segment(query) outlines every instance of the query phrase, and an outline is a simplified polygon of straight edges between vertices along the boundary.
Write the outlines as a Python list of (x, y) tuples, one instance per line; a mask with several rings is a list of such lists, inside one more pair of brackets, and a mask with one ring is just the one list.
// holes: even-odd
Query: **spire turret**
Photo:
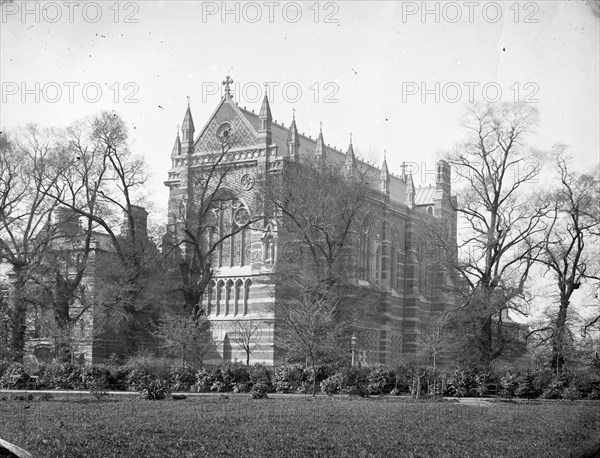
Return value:
[(293, 160), (297, 160), (298, 158), (300, 141), (296, 125), (295, 118), (295, 107), (293, 110), (293, 118), (292, 122), (290, 126), (289, 133), (287, 140), (288, 152), (288, 156)]
[(390, 178), (387, 163), (387, 155), (385, 149), (384, 152), (384, 157), (380, 173), (380, 183), (381, 191), (388, 193), (389, 191)]
[(181, 142), (179, 132), (179, 126), (178, 126), (176, 139), (175, 141), (172, 152), (172, 157), (181, 155)]
[(320, 122), (320, 130), (319, 135), (317, 140), (317, 144), (315, 152), (315, 156), (317, 160), (318, 163), (322, 165), (325, 161), (325, 145), (322, 132), (322, 122)]
[(188, 104), (187, 108), (182, 125), (181, 132), (182, 130), (182, 142), (185, 147), (191, 148), (193, 145), (193, 141), (195, 130), (194, 124), (191, 112), (189, 101), (189, 95), (188, 97)]
[(412, 174), (408, 174), (410, 175), (407, 175), (406, 198), (406, 204), (410, 209), (414, 208), (415, 202), (415, 189), (414, 182), (412, 176)]
[(352, 138), (352, 133), (350, 133), (350, 141), (348, 149), (346, 153), (345, 163), (344, 168), (345, 168), (345, 172), (348, 176), (352, 175), (355, 169), (356, 163), (355, 154), (353, 149)]
[(271, 144), (271, 128), (272, 116), (268, 99), (266, 88), (265, 89), (265, 93), (259, 115), (259, 137), (265, 141), (267, 146)]

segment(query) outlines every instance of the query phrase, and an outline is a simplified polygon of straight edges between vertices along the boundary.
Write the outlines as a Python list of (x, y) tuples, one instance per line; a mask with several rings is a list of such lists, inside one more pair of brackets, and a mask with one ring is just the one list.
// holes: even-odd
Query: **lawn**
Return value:
[(416, 402), (398, 398), (287, 398), (252, 400), (246, 394), (223, 399), (208, 397), (161, 401), (73, 399), (67, 400), (0, 401), (0, 437), (21, 447), (40, 457), (68, 456), (178, 457), (195, 456), (323, 456), (508, 457), (575, 457), (594, 448), (600, 440), (600, 402), (568, 402), (496, 403), (484, 406), (465, 405), (452, 402)]

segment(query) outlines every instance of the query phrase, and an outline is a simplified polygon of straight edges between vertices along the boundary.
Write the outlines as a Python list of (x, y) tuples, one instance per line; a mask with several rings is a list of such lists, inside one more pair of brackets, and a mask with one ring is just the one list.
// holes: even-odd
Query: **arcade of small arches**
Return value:
[(236, 317), (248, 315), (249, 311), (248, 306), (252, 281), (250, 278), (239, 278), (235, 279), (220, 279), (211, 281), (208, 288), (206, 308), (208, 316), (218, 317), (220, 316), (225, 317), (229, 316)]

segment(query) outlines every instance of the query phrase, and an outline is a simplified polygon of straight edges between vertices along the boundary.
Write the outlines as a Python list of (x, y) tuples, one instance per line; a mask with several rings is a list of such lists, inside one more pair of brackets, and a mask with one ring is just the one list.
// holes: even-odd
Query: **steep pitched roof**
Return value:
[(269, 120), (272, 120), (272, 116), (270, 106), (267, 95), (265, 93), (262, 104), (261, 109), (259, 114), (259, 118), (265, 118)]
[(195, 130), (194, 123), (192, 117), (190, 106), (188, 105), (184, 118), (182, 125), (182, 131), (188, 130), (189, 131), (193, 131)]
[[(244, 121), (257, 135), (260, 127), (260, 115), (239, 106), (230, 98), (223, 97), (204, 127), (196, 138), (197, 143), (215, 116), (220, 110), (224, 103), (229, 103)], [(272, 144), (276, 145), (279, 151), (286, 152), (288, 140), (294, 135), (290, 127), (271, 120), (271, 138)], [(296, 130), (295, 134), (299, 141), (298, 155), (301, 161), (313, 160), (317, 149), (318, 138), (311, 138), (301, 134)], [(355, 165), (357, 169), (366, 174), (371, 182), (373, 189), (379, 189), (380, 168), (374, 165), (355, 158)], [(327, 163), (336, 164), (343, 167), (348, 157), (347, 153), (332, 147), (322, 144)], [(404, 203), (406, 183), (396, 176), (389, 173), (390, 185), (392, 192), (392, 200)], [(349, 148), (354, 156), (352, 144)]]
[(429, 205), (434, 203), (434, 198), (436, 187), (432, 185), (422, 187), (420, 186), (416, 189), (415, 196), (415, 205)]
[(177, 135), (173, 148), (172, 152), (172, 156), (177, 156), (181, 154), (181, 149), (182, 151), (181, 144), (179, 133), (177, 133)]

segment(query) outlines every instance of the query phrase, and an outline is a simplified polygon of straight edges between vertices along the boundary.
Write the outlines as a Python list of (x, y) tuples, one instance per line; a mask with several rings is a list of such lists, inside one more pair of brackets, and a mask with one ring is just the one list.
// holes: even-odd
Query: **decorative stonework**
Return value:
[(248, 213), (247, 209), (242, 207), (238, 209), (235, 213), (234, 218), (234, 222), (239, 226), (243, 226), (247, 224), (250, 218), (249, 211)]
[(301, 245), (297, 242), (288, 242), (283, 245), (282, 252), (283, 259), (287, 262), (291, 263), (299, 261), (301, 257)]
[(247, 191), (252, 189), (254, 186), (255, 180), (253, 176), (249, 174), (246, 174), (242, 176), (240, 181), (242, 189)]
[(232, 146), (236, 148), (249, 147), (256, 144), (256, 139), (245, 123), (236, 115), (230, 122), (220, 122), (215, 119), (212, 120), (201, 137), (196, 142), (194, 150), (197, 152), (207, 152), (219, 150), (220, 146), (219, 134), (222, 134), (227, 127), (234, 133)]
[(231, 136), (234, 132), (229, 122), (223, 122), (217, 129), (216, 136), (219, 141), (225, 141), (231, 137)]

